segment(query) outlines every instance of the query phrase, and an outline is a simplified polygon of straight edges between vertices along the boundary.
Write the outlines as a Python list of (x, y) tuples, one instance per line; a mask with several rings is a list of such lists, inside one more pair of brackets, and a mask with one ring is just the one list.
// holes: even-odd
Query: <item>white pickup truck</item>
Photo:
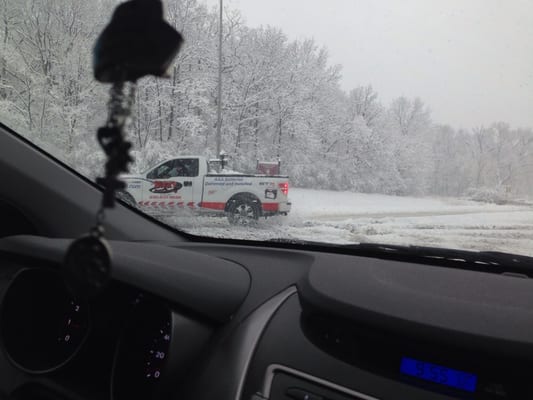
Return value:
[(287, 215), (291, 208), (291, 204), (288, 199), (289, 181), (287, 176), (251, 175), (235, 173), (224, 173), (210, 172), (209, 164), (206, 158), (199, 156), (185, 156), (164, 161), (141, 175), (124, 175), (120, 177), (127, 184), (126, 189), (118, 194), (119, 198), (149, 214), (156, 215), (167, 215), (176, 213), (183, 208), (203, 213), (226, 215), (232, 224), (246, 224), (261, 217), (277, 215)]

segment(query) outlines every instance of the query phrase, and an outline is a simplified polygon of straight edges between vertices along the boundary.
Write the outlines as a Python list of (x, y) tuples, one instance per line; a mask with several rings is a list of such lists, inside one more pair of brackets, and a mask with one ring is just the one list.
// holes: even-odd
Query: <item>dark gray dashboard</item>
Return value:
[[(242, 266), (234, 262), (201, 254), (187, 250), (154, 244), (127, 242), (112, 242), (113, 261), (112, 278), (116, 280), (142, 289), (162, 297), (204, 317), (219, 322), (227, 322), (247, 296), (250, 285), (250, 277), (248, 271)], [(0, 250), (17, 254), (37, 254), (39, 259), (61, 265), (71, 240), (21, 236), (0, 240)]]
[(326, 267), (319, 265), (312, 268), (299, 287), (304, 308), (320, 309), (327, 313), (333, 313), (355, 322), (374, 325), (385, 330), (410, 335), (423, 335), (427, 338), (432, 337), (442, 341), (463, 342), (465, 346), (485, 346), (484, 351), (497, 349), (516, 356), (524, 355), (533, 356), (533, 280), (517, 277), (427, 265), (358, 258), (348, 260), (340, 258)]
[[(525, 398), (532, 393), (527, 377), (532, 372), (529, 308), (533, 301), (531, 280), (492, 274), (337, 254), (233, 245), (198, 243), (183, 244), (112, 242), (114, 258), (113, 282), (108, 294), (94, 305), (100, 319), (128, 320), (123, 298), (139, 293), (154, 297), (182, 321), (183, 331), (200, 332), (191, 326), (202, 326), (207, 338), (194, 346), (199, 348), (186, 378), (173, 388), (174, 396), (198, 399), (288, 399), (305, 392), (326, 399), (391, 399), (456, 398), (489, 399)], [(17, 269), (29, 267), (58, 269), (69, 240), (19, 236), (0, 240), (3, 262), (4, 291)], [(399, 375), (399, 360), (405, 355), (433, 361), (438, 364), (475, 372), (479, 377), (479, 393), (466, 393)], [(9, 369), (9, 386), (37, 381), (70, 393), (66, 398), (75, 398), (76, 388), (60, 370), (48, 375), (23, 374), (4, 360), (0, 364)], [(106, 333), (101, 324), (100, 340), (107, 340), (107, 351), (113, 353), (120, 336), (118, 327)], [(85, 371), (86, 364), (107, 358), (91, 358), (82, 352), (67, 365), (75, 371)], [(88, 391), (80, 390), (80, 398), (104, 398)], [(191, 343), (180, 342), (180, 346), (189, 347)]]

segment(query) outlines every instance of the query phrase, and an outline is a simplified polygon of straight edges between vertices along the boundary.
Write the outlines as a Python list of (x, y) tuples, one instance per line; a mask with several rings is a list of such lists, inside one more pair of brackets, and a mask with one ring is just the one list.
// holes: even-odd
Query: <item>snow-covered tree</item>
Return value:
[[(401, 194), (433, 194), (458, 196), (488, 187), (518, 195), (533, 195), (533, 132), (529, 129), (514, 129), (503, 122), (467, 132), (433, 124), (429, 110), (421, 99), (398, 98), (387, 105), (381, 103), (377, 92), (369, 85), (361, 85), (345, 93), (340, 86), (342, 68), (331, 64), (327, 51), (311, 39), (292, 40), (276, 27), (249, 28), (238, 11), (226, 6), (224, 14), (223, 49), (222, 148), (229, 154), (233, 169), (254, 173), (257, 160), (281, 160), (282, 172), (290, 175), (293, 185), (319, 188)], [(106, 120), (108, 87), (94, 82), (92, 75), (92, 46), (119, 0), (64, 0), (0, 0), (0, 119), (82, 172), (94, 177), (100, 172), (103, 156), (95, 138), (95, 130)], [(210, 9), (196, 0), (166, 0), (166, 19), (184, 35), (185, 43), (166, 79), (145, 78), (138, 82), (134, 119), (129, 137), (135, 146), (135, 169), (140, 171), (165, 158), (182, 154), (214, 156), (217, 107), (218, 17), (216, 8)]]

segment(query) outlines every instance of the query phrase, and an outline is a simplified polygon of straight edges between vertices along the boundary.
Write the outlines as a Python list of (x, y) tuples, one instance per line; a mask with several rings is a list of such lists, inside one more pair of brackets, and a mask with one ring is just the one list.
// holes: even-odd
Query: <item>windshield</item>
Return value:
[[(134, 144), (134, 161), (129, 174), (122, 177), (127, 186), (118, 198), (176, 229), (197, 235), (250, 240), (289, 239), (345, 244), (365, 242), (498, 251), (533, 255), (533, 3), (528, 1), (456, 0), (357, 1), (353, 0), (164, 0), (165, 18), (184, 35), (185, 43), (166, 79), (145, 78), (138, 82), (128, 139)], [(106, 120), (109, 87), (95, 82), (92, 70), (92, 46), (119, 2), (111, 0), (0, 0), (0, 121), (94, 181), (103, 171), (104, 156), (94, 133)]]

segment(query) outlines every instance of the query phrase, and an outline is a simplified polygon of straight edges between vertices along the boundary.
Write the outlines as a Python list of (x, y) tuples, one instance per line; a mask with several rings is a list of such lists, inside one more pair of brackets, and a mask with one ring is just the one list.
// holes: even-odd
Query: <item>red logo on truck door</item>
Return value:
[(148, 190), (153, 193), (169, 193), (173, 192), (176, 193), (183, 186), (181, 183), (173, 181), (153, 181), (154, 186)]

